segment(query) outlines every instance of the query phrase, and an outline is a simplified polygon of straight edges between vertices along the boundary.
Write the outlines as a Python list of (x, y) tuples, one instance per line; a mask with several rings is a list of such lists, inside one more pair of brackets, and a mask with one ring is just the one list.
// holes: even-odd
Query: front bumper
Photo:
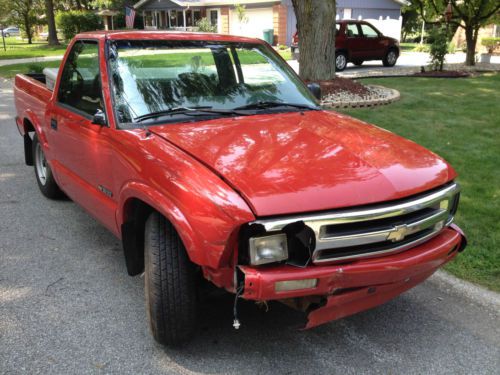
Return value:
[[(422, 282), (465, 247), (466, 241), (462, 231), (454, 225), (449, 228), (444, 229), (442, 233), (425, 243), (403, 252), (378, 258), (365, 259), (342, 265), (309, 266), (305, 268), (301, 268), (285, 265), (257, 268), (246, 266), (239, 266), (245, 277), (243, 298), (251, 300), (284, 300), (312, 296), (324, 296), (322, 305), (309, 313), (307, 328), (311, 327), (360, 312), (383, 303)], [(317, 284), (315, 288), (279, 292), (275, 291), (275, 282), (301, 279), (318, 279)]]

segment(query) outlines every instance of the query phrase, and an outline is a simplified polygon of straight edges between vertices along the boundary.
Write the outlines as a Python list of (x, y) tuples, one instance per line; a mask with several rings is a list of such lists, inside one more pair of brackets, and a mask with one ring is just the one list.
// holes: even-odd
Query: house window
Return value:
[(350, 8), (344, 8), (343, 13), (343, 19), (351, 19), (352, 17), (352, 9)]
[(201, 10), (193, 10), (194, 25), (196, 25), (199, 20), (201, 20), (202, 16), (201, 15)]
[(145, 27), (152, 27), (153, 25), (153, 19), (152, 12), (150, 11), (146, 11), (144, 15), (144, 23)]

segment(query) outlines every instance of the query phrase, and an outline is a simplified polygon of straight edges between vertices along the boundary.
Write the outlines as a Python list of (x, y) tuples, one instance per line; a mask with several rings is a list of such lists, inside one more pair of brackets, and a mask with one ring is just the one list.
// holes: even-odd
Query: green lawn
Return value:
[[(0, 77), (10, 78), (14, 77), (17, 73), (41, 72), (44, 67), (59, 67), (60, 61), (51, 61), (49, 62), (41, 62), (0, 66)], [(164, 55), (153, 55), (149, 56), (141, 56), (140, 61), (143, 66), (157, 66), (158, 59), (164, 59)], [(170, 53), (169, 57), (171, 64), (164, 63), (161, 65), (165, 67), (170, 66), (175, 66), (179, 65), (181, 61), (184, 62), (192, 55), (184, 54), (176, 54), (174, 58)], [(243, 56), (242, 63), (246, 63), (248, 64), (262, 62), (252, 56)], [(278, 53), (286, 60), (291, 60), (291, 54), (289, 50), (282, 51)], [(136, 58), (128, 58), (133, 61)], [(210, 62), (207, 58), (206, 63)]]
[(462, 187), (461, 201), (456, 221), (468, 235), (469, 247), (446, 267), (448, 271), (462, 278), (485, 286), (500, 292), (500, 75), (492, 73), (475, 78), (459, 79), (429, 79), (417, 78), (367, 79), (361, 82), (378, 84), (397, 89), (401, 92), (401, 100), (391, 105), (369, 109), (355, 109), (342, 111), (353, 116), (387, 129), (423, 145), (442, 156), (453, 165), (459, 175), (458, 181)]
[(26, 40), (22, 40), (15, 37), (10, 37), (5, 39), (6, 41), (6, 51), (5, 51), (0, 37), (0, 60), (11, 59), (24, 58), (63, 55), (66, 49), (66, 45), (62, 44), (59, 46), (48, 46), (47, 42), (43, 41), (34, 41), (33, 45), (28, 44)]

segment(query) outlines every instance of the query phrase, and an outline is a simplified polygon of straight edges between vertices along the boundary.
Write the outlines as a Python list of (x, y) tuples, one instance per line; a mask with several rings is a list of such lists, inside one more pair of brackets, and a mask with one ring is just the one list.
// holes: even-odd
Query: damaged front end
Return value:
[(308, 328), (362, 311), (383, 303), (422, 282), (465, 247), (466, 241), (464, 234), (456, 225), (452, 224), (459, 200), (459, 186), (453, 182), (446, 185), (419, 195), (390, 203), (309, 215), (263, 219), (251, 223), (241, 228), (238, 250), (238, 261), (235, 284), (242, 298), (258, 301), (278, 300), (289, 306), (308, 313)]

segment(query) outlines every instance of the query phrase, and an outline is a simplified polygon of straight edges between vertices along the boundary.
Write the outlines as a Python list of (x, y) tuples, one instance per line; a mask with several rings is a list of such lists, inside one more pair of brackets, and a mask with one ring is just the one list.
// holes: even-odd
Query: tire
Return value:
[(7, 38), (11, 36), (10, 35), (9, 33), (5, 33), (5, 37)]
[(361, 66), (363, 63), (363, 61), (361, 60), (355, 60), (357, 61), (353, 61), (353, 64), (357, 66)]
[(383, 61), (383, 65), (386, 67), (393, 67), (396, 63), (399, 56), (397, 50), (393, 49), (390, 49), (387, 53), (382, 61)]
[(145, 226), (145, 286), (146, 308), (151, 332), (156, 341), (162, 345), (177, 346), (190, 340), (194, 335), (197, 322), (197, 282), (195, 265), (190, 262), (183, 244), (173, 226), (162, 216), (155, 211), (149, 216)]
[(345, 69), (347, 65), (347, 54), (344, 52), (337, 52), (336, 54), (335, 65), (336, 71), (342, 72), (341, 71), (345, 70)]
[(291, 46), (291, 52), (292, 54), (296, 52), (295, 51), (296, 47)]
[(54, 178), (50, 167), (45, 157), (43, 150), (36, 134), (35, 133), (32, 144), (33, 149), (32, 150), (34, 170), (38, 186), (40, 190), (44, 196), (50, 199), (57, 199), (63, 197), (64, 193), (61, 191)]

